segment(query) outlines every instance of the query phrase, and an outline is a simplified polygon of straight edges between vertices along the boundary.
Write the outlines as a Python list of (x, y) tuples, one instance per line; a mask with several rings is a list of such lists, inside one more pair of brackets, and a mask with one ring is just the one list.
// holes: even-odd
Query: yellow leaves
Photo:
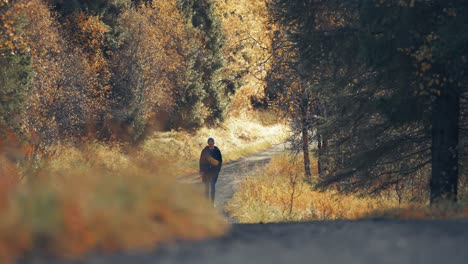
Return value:
[(182, 87), (187, 80), (186, 71), (188, 70), (187, 61), (194, 49), (201, 46), (200, 34), (186, 24), (186, 20), (177, 8), (175, 0), (169, 1), (153, 1), (152, 5), (145, 5), (139, 8), (126, 11), (120, 16), (118, 26), (120, 28), (123, 45), (120, 54), (115, 54), (114, 59), (123, 70), (129, 63), (138, 65), (138, 69), (128, 74), (138, 77), (139, 82), (132, 83), (144, 96), (146, 100), (140, 107), (142, 115), (146, 120), (153, 115), (152, 111), (161, 107), (172, 107), (174, 100), (172, 93), (178, 85)]
[(0, 37), (1, 35), (0, 42), (0, 52), (5, 49), (9, 51), (9, 52), (13, 54), (17, 52), (20, 52), (24, 50), (24, 40), (22, 36), (18, 33), (15, 27), (17, 23), (17, 19), (15, 10), (10, 9), (0, 15)]
[(75, 22), (80, 32), (77, 32), (77, 37), (75, 38), (77, 42), (84, 42), (80, 44), (82, 44), (86, 47), (96, 50), (100, 48), (103, 44), (105, 34), (109, 32), (110, 30), (108, 26), (104, 24), (99, 16), (88, 16), (82, 12), (75, 16)]
[[(268, 21), (268, 12), (265, 1), (257, 0), (223, 1), (219, 0), (214, 1), (215, 7), (215, 11), (221, 19), (222, 24), (226, 37), (226, 42), (224, 52), (228, 58), (226, 68), (226, 74), (236, 75), (241, 76), (244, 87), (239, 87), (237, 91), (242, 89), (242, 93), (236, 92), (236, 96), (241, 98), (234, 98), (233, 101), (232, 111), (240, 111), (243, 109), (249, 109), (244, 107), (245, 102), (249, 102), (249, 97), (257, 95), (263, 92), (264, 83), (261, 79), (265, 77), (266, 71), (265, 69), (270, 67), (267, 59), (271, 51), (271, 37), (272, 27)], [(246, 71), (251, 74), (242, 73)]]

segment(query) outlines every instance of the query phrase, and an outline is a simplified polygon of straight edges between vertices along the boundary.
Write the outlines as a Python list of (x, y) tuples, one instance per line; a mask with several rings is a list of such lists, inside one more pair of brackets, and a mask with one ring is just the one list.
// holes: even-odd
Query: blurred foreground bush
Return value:
[(38, 169), (21, 172), (6, 154), (0, 154), (0, 212), (0, 261), (11, 260), (20, 255), (37, 254), (56, 255), (64, 257), (74, 257), (92, 250), (111, 251), (133, 249), (149, 249), (162, 242), (178, 239), (200, 239), (221, 235), (228, 229), (228, 225), (222, 216), (207, 203), (200, 191), (193, 186), (178, 184), (171, 170), (171, 161), (153, 157), (150, 153), (139, 150), (127, 155), (123, 153), (119, 146), (108, 147), (94, 142), (81, 147), (63, 146), (54, 148), (55, 155), (40, 164)]

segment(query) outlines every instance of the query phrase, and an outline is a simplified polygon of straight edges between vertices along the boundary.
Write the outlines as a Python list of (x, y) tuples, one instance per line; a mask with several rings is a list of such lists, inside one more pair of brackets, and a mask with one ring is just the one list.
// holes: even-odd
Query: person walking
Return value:
[(215, 194), (215, 187), (222, 165), (222, 156), (221, 152), (218, 147), (214, 146), (215, 142), (213, 138), (209, 137), (207, 141), (207, 145), (202, 151), (200, 156), (199, 167), (201, 177), (203, 182), (205, 186), (205, 194), (208, 200), (209, 198), (214, 206)]

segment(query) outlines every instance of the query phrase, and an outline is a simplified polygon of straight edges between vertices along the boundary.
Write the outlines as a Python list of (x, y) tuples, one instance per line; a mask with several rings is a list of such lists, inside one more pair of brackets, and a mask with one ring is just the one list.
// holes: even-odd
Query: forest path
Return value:
[(147, 264), (153, 263), (166, 264), (180, 263), (203, 264), (259, 264), (288, 263), (371, 264), (438, 264), (442, 263), (453, 264), (466, 264), (468, 257), (468, 221), (413, 221), (391, 220), (364, 220), (360, 221), (321, 221), (302, 223), (257, 224), (234, 224), (231, 231), (227, 234), (220, 238), (196, 242), (184, 241), (164, 246), (150, 252), (127, 252), (110, 255), (96, 255), (88, 256), (81, 260), (59, 262), (54, 261), (38, 262), (33, 263), (77, 263), (96, 264), (107, 263), (117, 264), (132, 263)]
[[(215, 203), (216, 207), (225, 214), (231, 223), (236, 223), (237, 221), (229, 216), (224, 210), (224, 207), (234, 194), (239, 186), (240, 182), (251, 173), (262, 168), (269, 163), (273, 156), (287, 151), (287, 144), (283, 143), (273, 145), (273, 146), (267, 150), (243, 157), (237, 160), (226, 162), (223, 166), (218, 178), (216, 186)], [(198, 173), (184, 176), (178, 178), (180, 182), (192, 184), (199, 184), (200, 188), (204, 188)]]

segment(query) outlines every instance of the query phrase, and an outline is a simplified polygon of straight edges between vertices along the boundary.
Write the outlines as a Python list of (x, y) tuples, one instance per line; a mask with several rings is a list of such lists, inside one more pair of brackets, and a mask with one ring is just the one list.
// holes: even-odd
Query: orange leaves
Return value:
[(85, 58), (83, 61), (84, 71), (80, 77), (83, 83), (88, 85), (87, 89), (84, 91), (87, 95), (90, 111), (94, 114), (106, 108), (105, 99), (108, 94), (108, 85), (111, 75), (109, 68), (109, 63), (105, 57), (103, 51), (105, 44), (105, 35), (111, 30), (108, 26), (104, 24), (99, 16), (87, 16), (85, 13), (81, 12), (70, 17), (66, 28), (70, 35), (71, 41), (70, 45), (79, 52), (84, 52)]
[[(24, 17), (26, 21), (22, 21), (24, 24), (24, 32), (23, 36), (28, 47), (38, 55), (47, 55), (53, 52), (62, 52), (60, 42), (61, 38), (56, 27), (55, 22), (49, 9), (41, 0), (22, 0), (13, 6), (21, 10), (19, 14), (16, 14), (16, 17)], [(24, 8), (21, 7), (23, 3)]]
[(95, 246), (97, 242), (97, 238), (90, 228), (89, 224), (83, 214), (83, 211), (76, 201), (67, 201), (63, 206), (63, 232), (57, 242), (57, 246), (60, 250), (55, 253), (69, 257), (76, 257), (83, 254)]
[(87, 16), (83, 13), (79, 13), (76, 18), (76, 22), (78, 27), (81, 31), (82, 35), (80, 39), (86, 42), (85, 46), (86, 45), (94, 49), (99, 49), (103, 44), (105, 34), (109, 32), (110, 30), (108, 26), (104, 24), (98, 16)]
[[(109, 85), (110, 74), (108, 63), (103, 54), (104, 36), (110, 29), (97, 17), (87, 17), (83, 14), (78, 14), (72, 22), (64, 25), (74, 24), (74, 28), (61, 27), (45, 3), (40, 0), (18, 1), (12, 6), (11, 11), (15, 11), (13, 18), (23, 18), (21, 30), (21, 35), (27, 48), (30, 52), (32, 64), (35, 74), (31, 99), (26, 103), (30, 113), (26, 117), (24, 131), (38, 131), (43, 141), (51, 140), (60, 134), (66, 137), (80, 137), (84, 132), (83, 125), (89, 122), (93, 123), (101, 112), (107, 108), (106, 98), (109, 89), (104, 87)], [(68, 38), (63, 29), (67, 29), (74, 33)], [(24, 4), (25, 8), (21, 9), (19, 4)]]
[(228, 227), (222, 216), (208, 204), (202, 195), (192, 186), (178, 184), (171, 172), (164, 171), (164, 167), (154, 165), (168, 163), (150, 158), (151, 153), (144, 151), (131, 157), (122, 153), (119, 148), (96, 144), (85, 146), (80, 150), (71, 146), (55, 147), (56, 156), (49, 158), (39, 170), (38, 175), (26, 184), (17, 185), (13, 190), (5, 191), (6, 186), (0, 176), (0, 261), (5, 257), (14, 257), (29, 251), (40, 250), (60, 256), (70, 258), (76, 257), (93, 250), (101, 250), (110, 251), (132, 249), (149, 249), (160, 243), (177, 239), (199, 239), (223, 234)]
[(8, 196), (17, 184), (20, 178), (16, 164), (12, 162), (7, 158), (5, 154), (0, 153), (0, 212), (6, 209), (8, 205)]
[(26, 49), (25, 45), (25, 41), (20, 31), (18, 25), (20, 21), (19, 15), (20, 15), (25, 11), (24, 4), (19, 4), (11, 6), (7, 6), (9, 2), (2, 1), (0, 7), (5, 6), (5, 10), (0, 10), (0, 18), (0, 54), (7, 50), (9, 53), (14, 54), (18, 52), (24, 52)]
[[(16, 163), (22, 161), (27, 158), (30, 158), (35, 151), (35, 147), (31, 144), (22, 141), (13, 131), (9, 130), (3, 131), (0, 126), (0, 156), (1, 162), (3, 166), (0, 167), (0, 177), (5, 176), (10, 176), (17, 175), (16, 169)], [(7, 164), (13, 165), (11, 166)]]
[[(20, 161), (25, 155), (22, 144), (16, 135), (11, 131), (7, 131), (3, 134), (4, 131), (0, 131), (0, 213), (2, 217), (0, 220), (0, 261), (11, 261), (10, 257), (18, 254), (30, 246), (31, 240), (28, 230), (23, 229), (20, 223), (17, 222), (15, 218), (15, 209), (11, 205), (11, 195), (15, 192), (21, 177), (16, 163)], [(29, 150), (29, 145), (24, 145), (26, 150)]]
[(72, 27), (68, 29), (73, 39), (73, 43), (76, 47), (85, 51), (88, 59), (87, 65), (87, 69), (90, 75), (96, 77), (91, 80), (90, 84), (92, 88), (90, 92), (93, 98), (97, 98), (101, 102), (106, 93), (106, 90), (102, 88), (108, 84), (111, 74), (109, 68), (109, 64), (103, 53), (103, 49), (105, 44), (105, 34), (110, 31), (109, 27), (103, 23), (100, 17), (96, 16), (88, 16), (81, 12), (71, 18)]
[[(143, 1), (138, 7), (123, 3), (107, 5), (119, 10), (98, 10), (54, 13), (47, 4), (53, 2), (40, 0), (20, 0), (9, 3), (2, 14), (1, 34), (9, 37), (0, 39), (1, 52), (17, 49), (21, 46), (31, 60), (34, 73), (32, 95), (27, 103), (28, 115), (23, 117), (24, 131), (36, 131), (44, 141), (52, 142), (57, 138), (82, 138), (88, 124), (102, 124), (103, 116), (111, 116), (120, 120), (134, 120), (131, 126), (135, 128), (152, 118), (168, 120), (167, 113), (175, 112), (176, 100), (185, 101), (194, 99), (199, 119), (203, 120), (216, 111), (206, 110), (207, 103), (203, 104), (196, 97), (202, 98), (206, 96), (203, 91), (180, 96), (176, 93), (194, 85), (200, 87), (208, 84), (201, 84), (204, 74), (202, 68), (212, 64), (222, 70), (214, 70), (217, 79), (236, 80), (229, 92), (234, 91), (241, 78), (247, 79), (242, 99), (236, 100), (241, 104), (248, 104), (251, 94), (262, 98), (264, 81), (259, 80), (266, 74), (264, 59), (270, 46), (269, 37), (270, 28), (267, 24), (267, 11), (264, 1), (242, 1), (238, 3), (217, 2), (223, 13), (229, 14), (237, 8), (243, 8), (237, 15), (227, 15), (224, 24), (226, 32), (236, 33), (229, 40), (229, 47), (221, 57), (229, 54), (234, 62), (227, 68), (223, 68), (220, 63), (213, 63), (218, 57), (209, 55), (211, 47), (205, 47), (203, 30), (194, 28), (177, 7), (177, 1)], [(130, 119), (120, 117), (135, 114)], [(125, 100), (131, 101), (128, 106), (123, 104)], [(246, 72), (255, 72), (255, 77)], [(227, 104), (227, 98), (222, 104)]]
[(16, 263), (14, 258), (20, 255), (27, 251), (31, 247), (32, 243), (32, 238), (28, 230), (20, 229), (23, 227), (15, 223), (9, 223), (5, 224), (4, 221), (0, 220), (0, 224), (2, 224), (0, 227), (0, 262), (5, 263)]

